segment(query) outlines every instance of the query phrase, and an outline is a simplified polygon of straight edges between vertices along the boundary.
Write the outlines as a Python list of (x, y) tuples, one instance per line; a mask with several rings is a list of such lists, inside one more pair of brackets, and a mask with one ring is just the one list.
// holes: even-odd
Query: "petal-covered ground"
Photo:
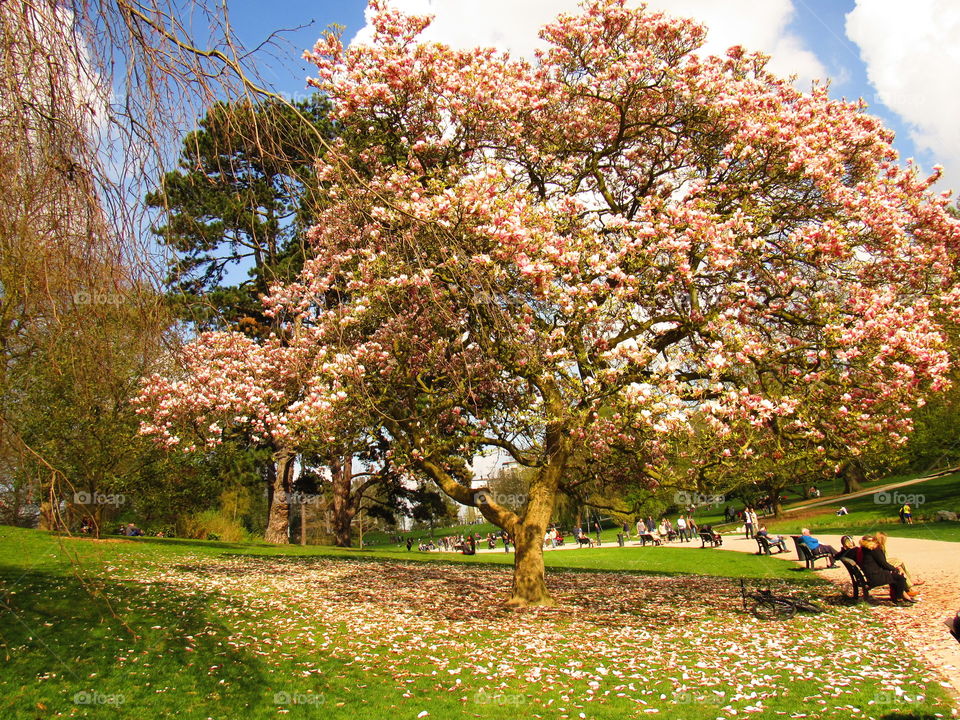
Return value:
[[(149, 584), (157, 603), (164, 594), (200, 594), (214, 600), (224, 655), (240, 653), (263, 659), (267, 665), (293, 663), (297, 677), (270, 679), (263, 689), (273, 701), (275, 713), (307, 717), (463, 717), (623, 718), (645, 716), (687, 718), (950, 716), (952, 711), (935, 672), (919, 665), (901, 641), (862, 609), (827, 604), (827, 612), (783, 621), (761, 621), (744, 611), (737, 581), (722, 578), (567, 572), (550, 573), (548, 580), (559, 607), (515, 612), (501, 607), (511, 578), (509, 569), (341, 560), (240, 557), (215, 559), (197, 556), (177, 565), (137, 570), (133, 582)], [(772, 589), (790, 591), (789, 585), (773, 582)], [(323, 704), (323, 714), (305, 714)]]
[[(871, 595), (879, 601), (875, 606), (862, 606), (862, 611), (885, 625), (889, 632), (900, 638), (927, 663), (936, 668), (952, 685), (954, 694), (960, 693), (960, 644), (950, 633), (950, 624), (960, 608), (960, 564), (956, 560), (960, 547), (955, 543), (929, 538), (910, 538), (894, 537), (889, 540), (891, 556), (904, 563), (916, 580), (924, 582), (919, 588), (922, 597), (918, 604), (905, 608), (892, 606), (889, 602), (889, 592), (884, 588), (873, 589)], [(722, 550), (755, 553), (755, 541), (738, 536), (727, 536)], [(815, 573), (840, 585), (849, 585), (849, 575), (841, 568), (826, 570), (821, 565)], [(840, 535), (820, 535), (821, 541), (840, 548)], [(799, 566), (794, 552), (775, 554), (773, 558), (791, 561)]]

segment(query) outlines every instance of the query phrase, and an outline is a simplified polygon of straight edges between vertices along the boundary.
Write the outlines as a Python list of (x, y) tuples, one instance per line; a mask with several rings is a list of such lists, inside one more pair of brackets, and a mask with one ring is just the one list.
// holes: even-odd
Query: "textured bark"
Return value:
[(52, 531), (56, 529), (55, 515), (52, 502), (44, 501), (40, 505), (40, 510), (38, 528), (43, 531)]
[(545, 448), (548, 461), (531, 485), (525, 509), (515, 528), (515, 562), (511, 597), (507, 604), (512, 607), (547, 606), (556, 604), (546, 587), (543, 553), (543, 540), (545, 531), (551, 519), (555, 504), (560, 479), (569, 457), (569, 439), (561, 427), (548, 427)]
[(274, 455), (275, 469), (275, 476), (267, 526), (264, 539), (267, 543), (282, 544), (289, 544), (289, 521), (290, 517), (289, 496), (291, 488), (293, 468), (295, 454), (287, 450), (280, 450)]
[(356, 513), (355, 498), (351, 497), (352, 475), (352, 456), (348, 455), (341, 459), (340, 467), (334, 467), (332, 475), (332, 514), (334, 541), (337, 547), (351, 547), (351, 528), (353, 519)]
[(866, 479), (865, 473), (862, 464), (856, 460), (849, 460), (844, 465), (841, 471), (844, 482), (844, 494), (848, 494), (862, 490), (862, 484)]
[(546, 525), (541, 530), (536, 524), (525, 523), (518, 527), (514, 540), (515, 550), (514, 576), (508, 605), (514, 607), (543, 606), (556, 604), (546, 588), (543, 552), (543, 538)]
[[(529, 488), (527, 501), (522, 513), (518, 514), (498, 504), (495, 495), (486, 488), (470, 488), (469, 483), (471, 476), (465, 466), (459, 468), (456, 480), (450, 469), (445, 469), (443, 463), (431, 458), (420, 461), (417, 465), (450, 497), (460, 503), (478, 509), (486, 519), (511, 535), (515, 549), (514, 577), (508, 607), (520, 607), (554, 605), (555, 601), (547, 590), (544, 575), (543, 548), (543, 536), (553, 513), (560, 480), (571, 454), (569, 434), (560, 423), (549, 424), (545, 436), (544, 456), (546, 461)], [(551, 398), (558, 408), (557, 415), (562, 415), (562, 401), (557, 393)]]
[(264, 461), (261, 470), (261, 475), (265, 484), (267, 500), (266, 517), (266, 526), (269, 527), (270, 523), (270, 518), (273, 505), (274, 490), (277, 476), (276, 466), (273, 458), (268, 461)]

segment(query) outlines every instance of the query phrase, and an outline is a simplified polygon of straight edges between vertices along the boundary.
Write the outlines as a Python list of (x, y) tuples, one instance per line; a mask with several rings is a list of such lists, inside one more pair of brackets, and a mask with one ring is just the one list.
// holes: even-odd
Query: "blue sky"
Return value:
[[(937, 189), (960, 188), (960, 5), (956, 0), (647, 0), (653, 8), (698, 19), (710, 28), (708, 49), (718, 52), (735, 43), (772, 54), (771, 66), (781, 75), (799, 75), (797, 85), (806, 88), (812, 78), (830, 79), (832, 96), (866, 99), (872, 111), (897, 133), (897, 147), (903, 158), (915, 157), (925, 171), (938, 162), (946, 167), (945, 178)], [(276, 0), (272, 2), (230, 0), (229, 7), (234, 28), (248, 47), (255, 46), (275, 30), (307, 26), (285, 34), (266, 70), (267, 79), (289, 95), (306, 92), (305, 81), (312, 68), (299, 57), (330, 23), (342, 24), (348, 41), (364, 28), (366, 0)], [(575, 0), (393, 0), (399, 9), (436, 14), (431, 38), (457, 45), (494, 45), (524, 53), (535, 43), (537, 28), (561, 11), (575, 11)]]

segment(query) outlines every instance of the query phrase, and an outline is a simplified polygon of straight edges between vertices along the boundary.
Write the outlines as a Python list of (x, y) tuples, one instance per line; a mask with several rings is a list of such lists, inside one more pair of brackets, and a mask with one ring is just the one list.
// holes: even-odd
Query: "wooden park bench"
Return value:
[(770, 542), (767, 537), (756, 535), (754, 538), (758, 545), (758, 555), (770, 555), (774, 552), (780, 553), (786, 551), (785, 545), (778, 544)]
[(649, 542), (651, 545), (658, 546), (662, 544), (662, 540), (660, 538), (649, 533), (644, 533), (639, 536), (642, 546), (645, 546)]
[(717, 547), (722, 545), (722, 539), (709, 532), (698, 532), (701, 540), (701, 548), (705, 548), (708, 544), (712, 547)]
[(801, 541), (800, 536), (791, 536), (795, 544), (795, 547), (798, 555), (798, 559), (804, 562), (807, 569), (814, 569), (816, 560), (822, 558), (827, 560), (828, 566), (832, 566), (833, 562), (832, 556), (828, 554), (820, 554), (814, 555), (807, 546), (806, 544)]
[(846, 557), (841, 557), (840, 561), (848, 571), (850, 578), (852, 599), (859, 603), (862, 592), (862, 598), (868, 602), (873, 602), (869, 594), (870, 590), (876, 587), (880, 587), (883, 583), (872, 585), (867, 579), (861, 569), (852, 558)]

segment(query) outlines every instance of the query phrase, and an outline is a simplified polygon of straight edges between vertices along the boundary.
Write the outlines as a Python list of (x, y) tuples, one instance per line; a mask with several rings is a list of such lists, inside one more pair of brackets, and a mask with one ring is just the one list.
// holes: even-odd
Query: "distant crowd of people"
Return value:
[[(129, 537), (138, 537), (145, 536), (148, 534), (132, 522), (116, 525), (113, 534)], [(79, 528), (79, 532), (84, 535), (93, 535), (97, 534), (97, 529), (93, 518), (86, 516), (81, 519)], [(162, 530), (158, 530), (151, 533), (152, 537), (165, 537), (172, 536), (172, 533)]]
[[(658, 523), (651, 515), (637, 520), (635, 528), (637, 537), (650, 536), (661, 542), (670, 542), (674, 541), (689, 542), (698, 535), (700, 529), (691, 512), (678, 514), (675, 520), (671, 520), (668, 516), (661, 517)], [(622, 529), (626, 538), (630, 540), (630, 529), (628, 524), (624, 523)]]
[(405, 545), (408, 552), (412, 550), (415, 545), (420, 552), (440, 551), (445, 552), (460, 552), (467, 555), (476, 554), (477, 547), (485, 543), (489, 549), (494, 549), (502, 544), (505, 551), (509, 551), (511, 543), (509, 535), (502, 530), (500, 533), (488, 533), (485, 538), (479, 533), (473, 533), (444, 536), (437, 538), (422, 538), (416, 539), (412, 537), (395, 536), (398, 545)]

